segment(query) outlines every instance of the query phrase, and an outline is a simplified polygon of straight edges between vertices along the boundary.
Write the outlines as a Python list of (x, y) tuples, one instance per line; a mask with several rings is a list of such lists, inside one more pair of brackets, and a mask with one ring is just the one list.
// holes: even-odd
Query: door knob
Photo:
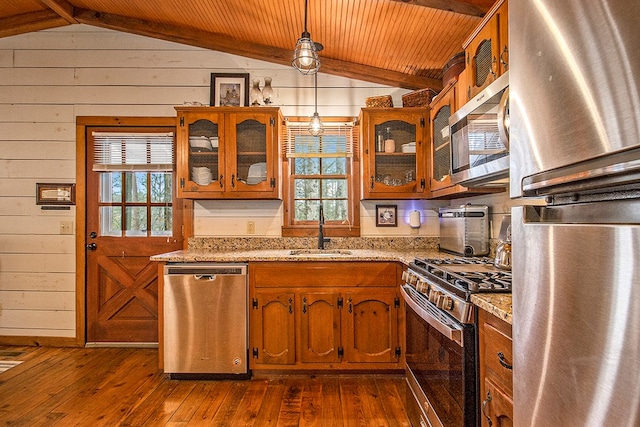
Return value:
[(96, 250), (97, 246), (96, 243), (89, 243), (91, 244), (86, 244), (86, 249), (89, 250)]

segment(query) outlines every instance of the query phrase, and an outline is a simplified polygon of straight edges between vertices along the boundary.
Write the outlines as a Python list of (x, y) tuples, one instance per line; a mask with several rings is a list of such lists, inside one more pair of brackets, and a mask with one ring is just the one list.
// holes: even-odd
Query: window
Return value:
[(308, 118), (290, 118), (284, 137), (284, 149), (286, 157), (283, 163), (285, 182), (284, 194), (285, 216), (283, 236), (302, 236), (315, 235), (318, 225), (320, 203), (322, 203), (325, 221), (325, 235), (330, 236), (359, 236), (359, 205), (357, 196), (358, 176), (358, 160), (354, 152), (357, 133), (357, 129), (352, 122), (325, 119), (324, 130), (320, 136), (314, 137), (307, 132)]
[(172, 235), (173, 210), (172, 201), (173, 187), (173, 133), (92, 132), (94, 151), (93, 171), (99, 172), (98, 200), (100, 236), (127, 237), (159, 237)]

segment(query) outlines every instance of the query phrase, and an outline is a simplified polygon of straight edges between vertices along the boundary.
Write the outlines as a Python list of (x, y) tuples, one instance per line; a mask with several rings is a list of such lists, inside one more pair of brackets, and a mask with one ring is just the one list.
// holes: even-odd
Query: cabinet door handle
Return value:
[(490, 392), (488, 390), (486, 399), (482, 401), (482, 414), (486, 419), (489, 427), (493, 426), (492, 425), (492, 421), (489, 415), (487, 415), (486, 410), (486, 406), (491, 402), (492, 398)]
[(220, 175), (219, 182), (220, 187), (223, 188), (223, 175)]
[(349, 313), (352, 313), (353, 312), (353, 308), (352, 299), (353, 298), (349, 297), (348, 302), (348, 309)]
[(500, 60), (502, 64), (506, 71), (508, 68), (508, 49), (506, 45), (505, 45), (503, 50), (500, 55)]
[(231, 181), (231, 188), (235, 188), (235, 176), (236, 175), (232, 174)]
[(289, 298), (288, 303), (289, 301), (289, 313), (292, 314), (293, 314), (293, 305), (292, 307), (293, 302), (292, 298)]
[(498, 77), (497, 76), (498, 66), (498, 61), (496, 57), (494, 56), (491, 64), (490, 71), (494, 78)]
[(302, 312), (306, 314), (307, 310), (307, 301), (306, 297), (304, 298), (303, 299), (303, 305)]
[(374, 176), (372, 175), (370, 179), (371, 179), (371, 190), (375, 189), (374, 188)]
[(505, 368), (512, 371), (513, 367), (512, 365), (507, 363), (503, 352), (498, 352), (497, 354), (499, 361), (500, 364)]

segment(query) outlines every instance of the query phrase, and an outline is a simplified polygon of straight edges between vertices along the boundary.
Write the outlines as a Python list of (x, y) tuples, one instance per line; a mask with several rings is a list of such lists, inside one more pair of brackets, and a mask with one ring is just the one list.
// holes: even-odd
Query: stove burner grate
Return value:
[[(511, 289), (511, 273), (506, 271), (496, 270), (493, 264), (493, 259), (486, 257), (480, 258), (452, 258), (416, 259), (413, 263), (429, 274), (460, 289), (466, 294), (478, 292), (509, 292)], [(465, 268), (468, 264), (469, 268)]]

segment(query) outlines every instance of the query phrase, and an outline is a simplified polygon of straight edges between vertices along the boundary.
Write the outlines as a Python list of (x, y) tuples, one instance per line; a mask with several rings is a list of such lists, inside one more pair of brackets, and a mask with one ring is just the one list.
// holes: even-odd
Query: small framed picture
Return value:
[(397, 205), (376, 205), (376, 227), (397, 227)]
[(36, 183), (36, 205), (75, 205), (75, 184), (61, 183)]
[(249, 73), (211, 73), (210, 102), (210, 106), (222, 106), (243, 107), (249, 105)]

